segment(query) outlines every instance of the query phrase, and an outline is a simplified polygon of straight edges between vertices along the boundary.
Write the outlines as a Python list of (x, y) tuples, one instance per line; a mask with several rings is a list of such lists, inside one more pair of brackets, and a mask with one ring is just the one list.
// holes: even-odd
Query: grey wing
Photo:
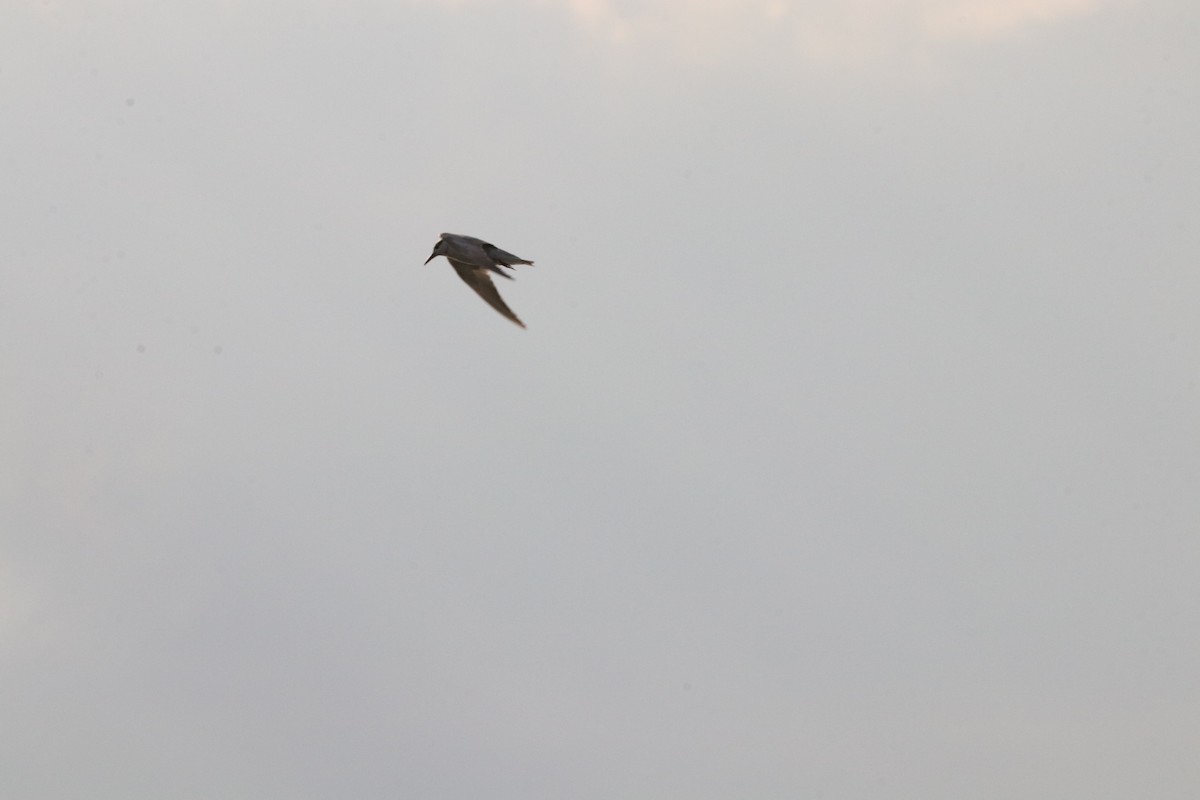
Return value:
[(469, 286), (486, 302), (499, 313), (524, 329), (524, 325), (502, 299), (486, 269), (460, 262), (452, 261), (451, 263), (460, 278)]
[(482, 242), (481, 246), (488, 257), (497, 263), (509, 266), (516, 264), (533, 265), (533, 261), (526, 260), (499, 248), (489, 243)]

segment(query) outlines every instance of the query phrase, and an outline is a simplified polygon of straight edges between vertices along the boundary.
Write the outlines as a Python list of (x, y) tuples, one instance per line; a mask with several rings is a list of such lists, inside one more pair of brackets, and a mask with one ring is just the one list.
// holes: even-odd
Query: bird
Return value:
[(521, 328), (525, 328), (524, 324), (507, 305), (498, 292), (489, 273), (494, 273), (510, 280), (511, 276), (502, 271), (500, 267), (511, 269), (513, 265), (533, 265), (533, 261), (523, 259), (478, 238), (459, 234), (442, 233), (431, 254), (423, 263), (427, 264), (437, 256), (444, 256), (451, 264), (461, 279), (495, 310)]

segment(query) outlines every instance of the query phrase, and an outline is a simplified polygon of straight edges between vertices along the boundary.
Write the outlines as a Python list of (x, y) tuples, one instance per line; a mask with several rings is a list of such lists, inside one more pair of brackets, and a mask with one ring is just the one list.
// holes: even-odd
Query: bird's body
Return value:
[(533, 265), (532, 261), (520, 258), (478, 238), (462, 235), (442, 233), (426, 263), (439, 255), (446, 257), (462, 280), (499, 313), (521, 327), (526, 327), (506, 304), (497, 291), (489, 272), (512, 280), (500, 267), (509, 268), (515, 265)]

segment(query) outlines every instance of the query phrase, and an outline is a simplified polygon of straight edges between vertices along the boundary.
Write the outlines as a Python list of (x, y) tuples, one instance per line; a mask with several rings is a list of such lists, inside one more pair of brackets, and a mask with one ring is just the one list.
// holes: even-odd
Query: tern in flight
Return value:
[(426, 263), (438, 256), (445, 256), (461, 279), (495, 310), (522, 328), (526, 327), (500, 296), (489, 273), (494, 273), (510, 280), (511, 276), (502, 271), (501, 267), (510, 268), (514, 265), (533, 265), (532, 261), (526, 260), (500, 249), (489, 243), (475, 237), (446, 233), (442, 233)]

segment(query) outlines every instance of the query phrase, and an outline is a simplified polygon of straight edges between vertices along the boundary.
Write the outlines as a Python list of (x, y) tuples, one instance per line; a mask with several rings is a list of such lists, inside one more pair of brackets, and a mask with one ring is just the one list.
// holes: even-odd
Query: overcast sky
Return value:
[[(633, 800), (1106, 800), (1195, 798), (1200, 766), (1200, 7), (1192, 0), (246, 0), (5, 0), (0, 12), (0, 797), (18, 800), (506, 799)], [(440, 260), (421, 266), (442, 231), (477, 235), (536, 263), (499, 288), (527, 331), (495, 314)]]

